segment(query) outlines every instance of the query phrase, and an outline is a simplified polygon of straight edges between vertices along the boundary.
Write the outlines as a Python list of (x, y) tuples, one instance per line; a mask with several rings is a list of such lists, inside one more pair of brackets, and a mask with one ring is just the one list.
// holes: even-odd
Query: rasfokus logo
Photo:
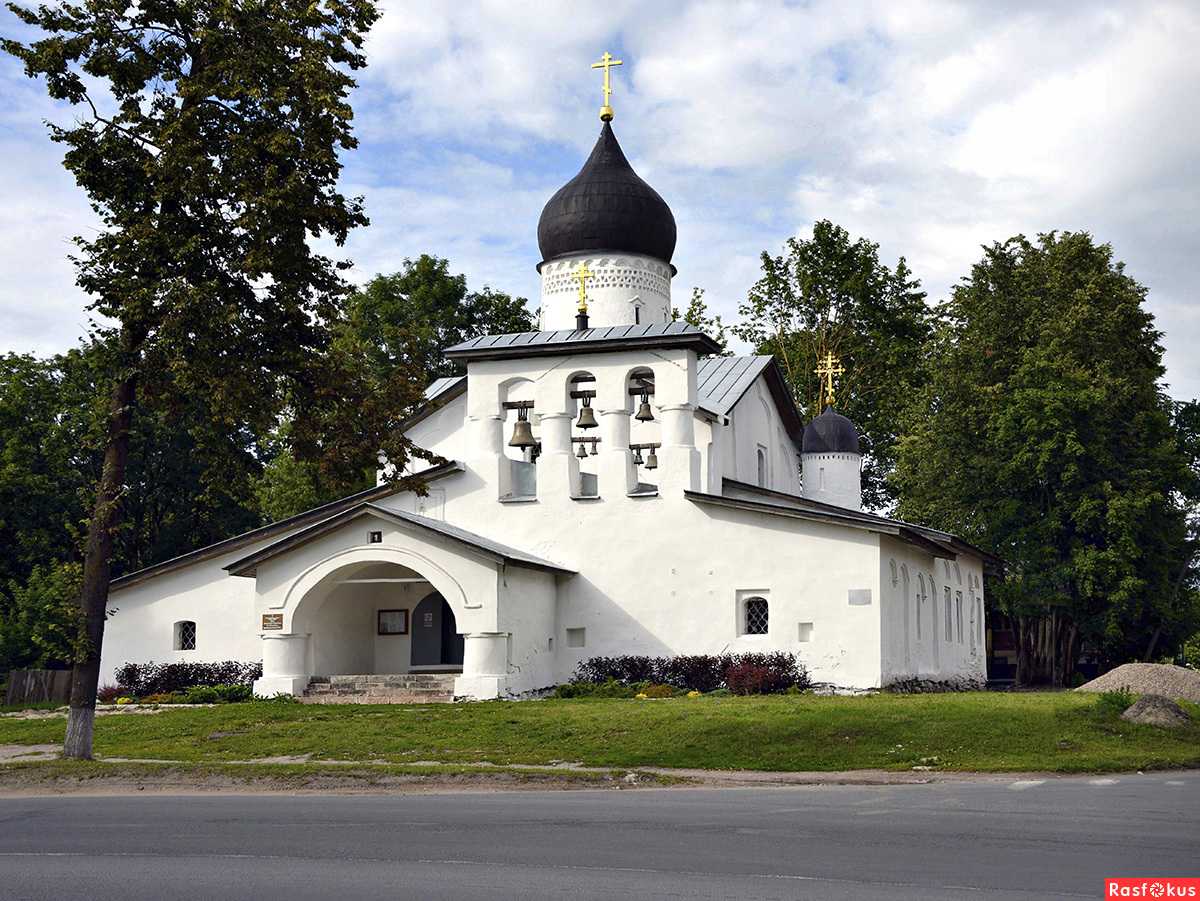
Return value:
[(1141, 877), (1132, 878), (1106, 878), (1104, 898), (1171, 899), (1200, 898), (1200, 878), (1177, 878), (1163, 877), (1159, 878)]

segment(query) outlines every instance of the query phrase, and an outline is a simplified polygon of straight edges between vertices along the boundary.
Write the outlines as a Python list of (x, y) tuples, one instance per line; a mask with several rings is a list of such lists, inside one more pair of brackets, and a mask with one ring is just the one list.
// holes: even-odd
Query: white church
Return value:
[(381, 482), (363, 492), (121, 577), (114, 582), (103, 650), (102, 685), (123, 662), (262, 660), (256, 693), (306, 695), (313, 700), (482, 699), (518, 696), (567, 681), (581, 661), (594, 656), (793, 652), (818, 682), (854, 690), (915, 682), (970, 686), (985, 682), (983, 571), (997, 560), (947, 532), (873, 515), (861, 509), (859, 437), (852, 423), (829, 408), (806, 424), (772, 356), (722, 356), (713, 338), (671, 316), (676, 224), (667, 203), (631, 168), (612, 129), (607, 82), (600, 137), (582, 169), (548, 201), (539, 220), (541, 306), (539, 331), (479, 337), (445, 351), (467, 374), (434, 382), (405, 431), (416, 445), (450, 462), (424, 470), (425, 497)]

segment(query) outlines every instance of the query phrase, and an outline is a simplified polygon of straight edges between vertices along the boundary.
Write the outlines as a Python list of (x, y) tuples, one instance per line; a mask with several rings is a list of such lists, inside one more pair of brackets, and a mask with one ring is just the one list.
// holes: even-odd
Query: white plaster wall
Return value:
[(509, 680), (506, 691), (513, 694), (556, 685), (556, 651), (560, 641), (556, 634), (556, 614), (557, 592), (556, 577), (548, 572), (513, 566), (503, 568), (500, 590), (499, 629), (509, 635)]
[(758, 485), (758, 466), (757, 451), (760, 446), (766, 449), (768, 467), (767, 488), (798, 495), (800, 491), (799, 449), (786, 433), (776, 406), (764, 379), (761, 375), (728, 414), (729, 425), (720, 429), (725, 433), (722, 448), (723, 475), (753, 485)]
[[(578, 576), (559, 580), (555, 642), (555, 681), (567, 680), (581, 660), (596, 655), (706, 653), (729, 651), (786, 650), (796, 652), (816, 680), (854, 687), (872, 687), (880, 682), (879, 556), (878, 537), (871, 533), (765, 514), (696, 504), (675, 492), (649, 498), (604, 495), (599, 501), (544, 500), (518, 505), (499, 504), (469, 473), (445, 479), (447, 520), (580, 571)], [(769, 591), (770, 631), (766, 638), (739, 635), (738, 591)], [(586, 646), (567, 648), (566, 628), (585, 628)], [(850, 589), (870, 591), (870, 604), (850, 605)], [(811, 641), (799, 641), (799, 623), (813, 623)], [(386, 503), (403, 510), (413, 499), (400, 494)]]
[(672, 274), (670, 265), (650, 257), (637, 254), (604, 254), (582, 253), (543, 264), (540, 271), (541, 283), (540, 329), (546, 331), (575, 329), (579, 283), (575, 273), (583, 262), (595, 276), (587, 281), (589, 325), (593, 328), (620, 325), (662, 323), (671, 321), (670, 285)]
[[(264, 545), (263, 541), (112, 592), (109, 603), (110, 617), (106, 623), (102, 653), (100, 685), (114, 684), (114, 669), (125, 663), (197, 661), (206, 662), (233, 660), (248, 662), (262, 660), (262, 652), (255, 625), (253, 580), (230, 578), (222, 567)], [(197, 642), (195, 651), (174, 651), (174, 622), (192, 619), (197, 625)]]
[[(464, 393), (406, 430), (405, 434), (419, 447), (449, 460), (459, 459), (462, 453), (464, 438), (464, 425), (466, 410), (466, 397)], [(414, 458), (409, 461), (406, 472), (414, 472), (428, 467), (428, 462), (420, 458)]]
[[(974, 579), (982, 580), (982, 560), (968, 555), (960, 555), (956, 561), (936, 558), (900, 541), (883, 537), (881, 549), (881, 580), (884, 587), (882, 661), (884, 682), (915, 678), (931, 680), (985, 679), (986, 658), (978, 609), (982, 604), (982, 588), (974, 589)], [(918, 575), (924, 579), (927, 599), (921, 606), (921, 637), (917, 637), (916, 616), (921, 580)], [(970, 593), (973, 589), (977, 600), (974, 648), (971, 641)], [(963, 634), (959, 641), (956, 598), (959, 591), (963, 592)], [(948, 586), (950, 591), (951, 631), (948, 641), (945, 626), (945, 590)], [(909, 594), (904, 598), (904, 570), (909, 572)], [(896, 579), (892, 577), (891, 562), (896, 564)], [(907, 626), (904, 612), (906, 603), (908, 608)]]

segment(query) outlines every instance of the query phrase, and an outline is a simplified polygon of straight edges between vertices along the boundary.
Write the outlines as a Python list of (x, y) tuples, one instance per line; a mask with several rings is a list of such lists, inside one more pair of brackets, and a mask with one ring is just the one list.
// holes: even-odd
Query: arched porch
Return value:
[(429, 579), (414, 569), (392, 562), (370, 562), (346, 565), (321, 581), (302, 596), (293, 616), (292, 632), (308, 636), (308, 671), (312, 676), (363, 675), (390, 675), (417, 672), (461, 673), (463, 657), (463, 637), (452, 607)]

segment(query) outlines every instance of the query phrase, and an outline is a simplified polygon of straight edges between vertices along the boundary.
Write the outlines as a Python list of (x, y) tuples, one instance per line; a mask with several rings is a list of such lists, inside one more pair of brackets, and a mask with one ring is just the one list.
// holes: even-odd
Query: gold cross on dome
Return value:
[(826, 404), (830, 406), (834, 405), (834, 376), (844, 374), (845, 370), (840, 364), (840, 360), (830, 352), (827, 352), (823, 359), (819, 359), (818, 366), (814, 371), (823, 380), (822, 391), (826, 398)]
[(603, 104), (600, 114), (601, 121), (611, 121), (613, 117), (613, 111), (609, 103), (612, 91), (610, 73), (611, 67), (623, 65), (623, 61), (614, 59), (612, 55), (606, 51), (600, 61), (591, 65), (592, 69), (603, 69)]
[(593, 272), (588, 267), (586, 262), (581, 262), (575, 271), (574, 276), (579, 282), (579, 303), (578, 312), (585, 315), (587, 311), (587, 303), (586, 284), (587, 280), (595, 277)]

